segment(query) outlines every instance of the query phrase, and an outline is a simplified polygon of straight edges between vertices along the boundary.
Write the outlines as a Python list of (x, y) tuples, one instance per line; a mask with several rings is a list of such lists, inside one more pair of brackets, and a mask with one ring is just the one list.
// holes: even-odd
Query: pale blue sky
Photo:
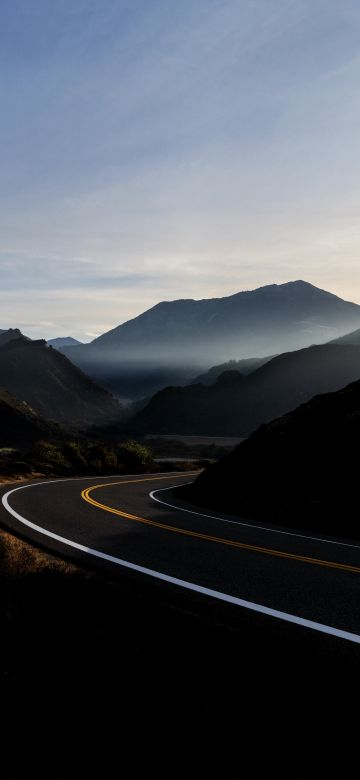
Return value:
[(5, 0), (0, 6), (0, 263), (2, 287), (0, 327), (19, 325), (29, 335), (73, 335), (87, 340), (165, 298), (219, 296), (269, 283), (303, 278), (360, 303), (360, 189), (360, 5), (357, 0), (58, 0)]

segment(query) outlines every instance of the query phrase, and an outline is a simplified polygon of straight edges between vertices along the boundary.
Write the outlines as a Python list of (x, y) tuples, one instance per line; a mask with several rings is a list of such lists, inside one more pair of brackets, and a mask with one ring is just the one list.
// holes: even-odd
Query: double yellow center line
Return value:
[(298, 561), (305, 563), (353, 573), (360, 573), (360, 568), (356, 566), (305, 556), (295, 554), (275, 549), (245, 543), (221, 537), (210, 535), (204, 533), (162, 523), (158, 521), (137, 516), (96, 501), (91, 494), (100, 489), (120, 485), (125, 485), (148, 482), (152, 482), (157, 480), (174, 479), (174, 475), (167, 477), (156, 477), (135, 479), (120, 481), (97, 485), (84, 489), (81, 494), (82, 498), (88, 503), (93, 506), (109, 513), (126, 519), (132, 521), (180, 535), (239, 549), (242, 549), (258, 553), (275, 557)]

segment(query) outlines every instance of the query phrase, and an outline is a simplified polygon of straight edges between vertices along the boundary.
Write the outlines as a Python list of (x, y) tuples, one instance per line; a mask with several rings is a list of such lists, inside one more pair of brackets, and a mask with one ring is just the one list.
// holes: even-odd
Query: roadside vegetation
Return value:
[(21, 477), (29, 475), (63, 476), (101, 475), (113, 472), (120, 473), (153, 471), (156, 467), (151, 449), (133, 440), (112, 444), (99, 441), (75, 440), (57, 442), (46, 440), (39, 440), (30, 447), (25, 449), (12, 448), (8, 447), (0, 449), (0, 474), (6, 477)]
[(38, 441), (24, 449), (8, 447), (0, 448), (0, 482), (47, 477), (105, 476), (109, 474), (147, 473), (194, 470), (195, 467), (204, 468), (212, 463), (209, 459), (193, 460), (190, 454), (183, 460), (177, 460), (171, 452), (167, 458), (157, 462), (152, 448), (133, 440), (129, 440), (116, 443), (100, 441), (71, 439), (63, 441), (44, 440)]

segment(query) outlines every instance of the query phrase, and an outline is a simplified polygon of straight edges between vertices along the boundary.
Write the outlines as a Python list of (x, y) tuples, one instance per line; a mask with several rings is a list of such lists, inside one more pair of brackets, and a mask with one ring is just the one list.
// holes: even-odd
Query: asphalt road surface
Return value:
[(181, 502), (172, 491), (172, 487), (192, 480), (188, 474), (122, 476), (50, 481), (4, 487), (2, 491), (1, 523), (31, 541), (88, 566), (118, 575), (143, 578), (144, 582), (153, 582), (178, 594), (186, 590), (187, 596), (225, 603), (233, 610), (249, 610), (257, 620), (262, 613), (270, 621), (279, 620), (358, 644), (360, 640), (360, 545), (349, 541), (284, 531), (231, 516), (200, 511)]

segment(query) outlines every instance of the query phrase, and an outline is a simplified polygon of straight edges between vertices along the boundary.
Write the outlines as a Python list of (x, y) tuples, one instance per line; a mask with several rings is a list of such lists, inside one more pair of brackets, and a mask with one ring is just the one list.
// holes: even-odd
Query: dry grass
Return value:
[[(62, 560), (40, 550), (34, 546), (21, 540), (7, 531), (0, 529), (0, 575), (7, 577), (21, 577), (31, 574), (45, 572), (60, 572), (66, 574), (75, 572), (76, 568)], [(26, 477), (12, 478), (0, 476), (0, 485), (14, 484), (18, 484), (22, 482), (26, 479), (37, 479), (45, 476), (37, 472)]]
[[(5, 485), (10, 484), (19, 483), (24, 480), (24, 477), (15, 478), (15, 477), (12, 478), (0, 476), (0, 485)], [(29, 479), (31, 477), (26, 477), (26, 479)]]
[(19, 476), (5, 476), (0, 474), (0, 485), (15, 484), (20, 483), (26, 481), (41, 479), (49, 479), (50, 477), (40, 472), (34, 472), (34, 471), (28, 474)]
[(35, 574), (55, 572), (63, 574), (71, 574), (77, 571), (76, 567), (43, 551), (42, 551), (7, 532), (0, 529), (0, 559), (1, 573), (3, 576), (15, 578), (24, 577), (30, 574)]

